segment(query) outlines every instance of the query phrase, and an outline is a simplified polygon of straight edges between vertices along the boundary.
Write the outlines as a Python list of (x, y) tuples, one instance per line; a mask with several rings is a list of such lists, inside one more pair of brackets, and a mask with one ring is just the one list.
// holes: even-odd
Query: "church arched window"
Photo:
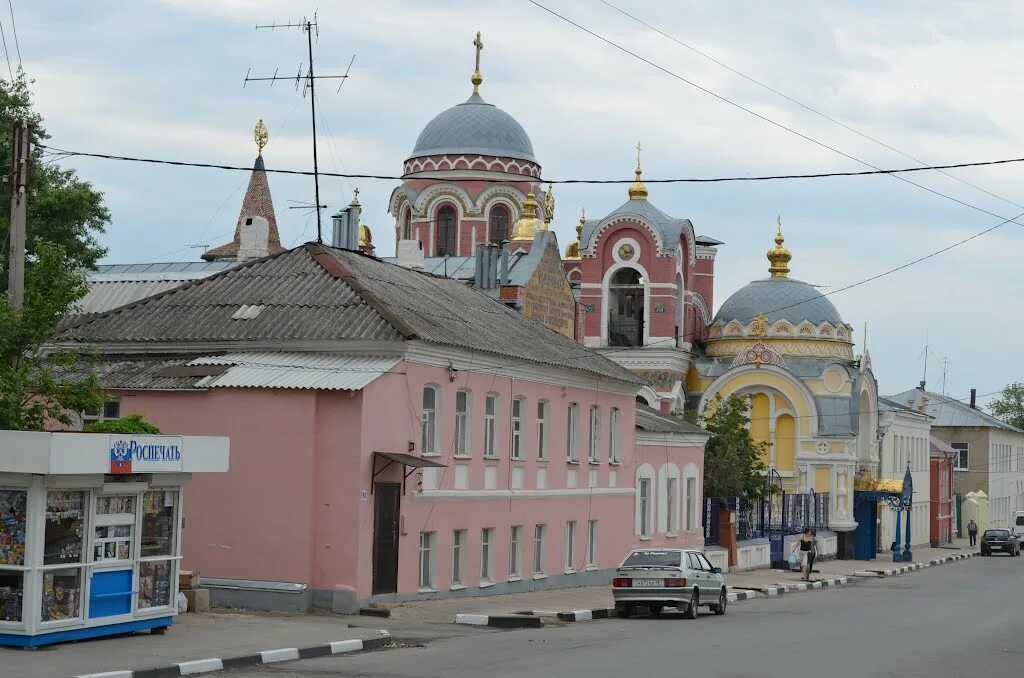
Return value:
[(402, 226), (401, 239), (408, 240), (412, 239), (411, 214), (411, 209), (406, 209), (404, 212)]
[(614, 273), (610, 281), (609, 294), (608, 338), (610, 346), (643, 346), (644, 314), (644, 284), (640, 273), (632, 268), (622, 268)]
[(437, 256), (452, 256), (456, 255), (456, 246), (457, 218), (455, 209), (451, 204), (446, 204), (439, 209), (436, 214), (438, 239), (437, 244)]
[(502, 204), (497, 204), (490, 210), (489, 221), (489, 238), (491, 243), (499, 244), (508, 239), (509, 230), (510, 216), (508, 208)]

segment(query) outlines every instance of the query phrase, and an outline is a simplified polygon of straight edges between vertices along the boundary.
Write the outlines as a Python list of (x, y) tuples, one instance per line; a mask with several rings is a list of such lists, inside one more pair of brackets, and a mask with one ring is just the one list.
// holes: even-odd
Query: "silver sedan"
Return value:
[(616, 571), (612, 588), (617, 613), (626, 616), (634, 615), (640, 607), (647, 608), (652, 616), (658, 616), (665, 607), (673, 607), (684, 612), (685, 618), (696, 618), (698, 609), (703, 605), (718, 615), (726, 613), (727, 589), (720, 568), (714, 567), (701, 551), (682, 549), (635, 549), (627, 556)]

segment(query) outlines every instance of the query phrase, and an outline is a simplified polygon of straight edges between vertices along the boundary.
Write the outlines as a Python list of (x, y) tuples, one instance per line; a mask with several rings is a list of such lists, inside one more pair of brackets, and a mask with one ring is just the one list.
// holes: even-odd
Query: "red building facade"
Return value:
[(951, 543), (953, 534), (953, 480), (952, 461), (955, 451), (947, 444), (932, 438), (930, 445), (931, 452), (930, 463), (931, 504), (930, 509), (930, 538), (932, 547)]

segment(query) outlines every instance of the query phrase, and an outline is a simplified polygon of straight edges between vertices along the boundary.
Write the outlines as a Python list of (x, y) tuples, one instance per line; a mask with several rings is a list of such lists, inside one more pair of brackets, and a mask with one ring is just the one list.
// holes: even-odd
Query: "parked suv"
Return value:
[(1013, 523), (1010, 528), (1011, 532), (1017, 537), (1018, 541), (1024, 540), (1024, 511), (1015, 511), (1013, 518)]
[(1004, 552), (1011, 556), (1020, 556), (1020, 546), (1017, 538), (1009, 529), (988, 529), (983, 534), (980, 543), (981, 556), (989, 556), (994, 552)]
[(725, 614), (727, 603), (727, 590), (720, 568), (712, 566), (703, 553), (696, 550), (674, 549), (637, 549), (628, 554), (617, 570), (613, 582), (613, 595), (616, 610), (620, 615), (631, 616), (641, 607), (647, 608), (652, 616), (658, 616), (665, 607), (673, 607), (682, 611), (687, 619), (696, 619), (698, 607), (705, 606), (718, 615)]

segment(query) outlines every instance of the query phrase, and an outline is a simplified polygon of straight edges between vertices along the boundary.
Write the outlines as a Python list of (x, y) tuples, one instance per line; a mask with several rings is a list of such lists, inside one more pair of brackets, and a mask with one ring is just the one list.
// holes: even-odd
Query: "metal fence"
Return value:
[(744, 497), (720, 498), (706, 497), (704, 501), (703, 521), (705, 545), (718, 545), (719, 513), (723, 510), (731, 510), (736, 514), (737, 540), (742, 541), (768, 537), (771, 533), (796, 534), (807, 528), (825, 531), (829, 526), (829, 493), (787, 493), (783, 492), (772, 495), (769, 499), (752, 500)]

